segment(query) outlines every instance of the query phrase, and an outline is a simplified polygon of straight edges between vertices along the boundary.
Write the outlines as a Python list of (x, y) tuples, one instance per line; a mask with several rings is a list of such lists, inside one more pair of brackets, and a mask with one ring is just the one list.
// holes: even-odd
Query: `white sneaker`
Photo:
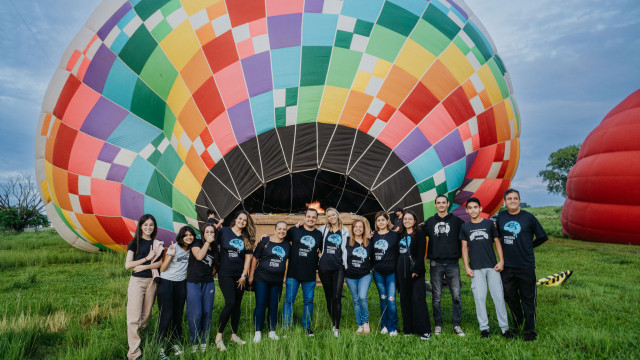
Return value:
[(337, 329), (334, 327), (333, 326), (332, 330), (334, 337), (338, 338), (339, 336), (339, 329)]
[(466, 335), (464, 331), (462, 330), (460, 326), (454, 326), (454, 332), (461, 337), (465, 337)]
[(396, 331), (391, 331), (390, 333), (389, 331), (389, 336), (392, 337), (394, 337), (398, 335), (398, 332)]
[(253, 341), (255, 343), (259, 343), (261, 340), (261, 331), (256, 331), (254, 336)]
[(280, 339), (277, 335), (275, 331), (269, 331), (268, 335), (269, 339), (274, 340), (278, 340)]
[(200, 350), (201, 352), (205, 352), (207, 347), (207, 344), (205, 343), (201, 344), (200, 345)]
[(389, 332), (387, 328), (385, 327), (383, 327), (380, 332), (382, 334), (388, 334)]
[(191, 353), (196, 353), (199, 349), (199, 345), (192, 345), (191, 349)]
[(442, 327), (440, 326), (435, 326), (434, 331), (434, 335), (440, 335), (442, 331)]
[(363, 328), (362, 326), (358, 326), (357, 331), (356, 329), (356, 334), (362, 334), (363, 332)]
[(233, 333), (230, 339), (230, 340), (240, 345), (242, 345), (246, 344), (246, 342), (240, 338), (240, 337)]
[(179, 345), (178, 344), (174, 344), (172, 348), (173, 348), (174, 354), (174, 355), (179, 356), (183, 354), (183, 352)]
[(216, 346), (219, 351), (226, 351), (226, 347), (223, 342), (223, 340), (219, 340), (215, 342)]
[(159, 358), (162, 360), (168, 360), (169, 358), (165, 353), (164, 348), (160, 348), (159, 354)]

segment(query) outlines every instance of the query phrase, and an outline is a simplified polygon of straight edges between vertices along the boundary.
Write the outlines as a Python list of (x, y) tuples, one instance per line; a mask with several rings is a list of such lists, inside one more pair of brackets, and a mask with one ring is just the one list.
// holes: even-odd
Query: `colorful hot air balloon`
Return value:
[(495, 211), (516, 170), (519, 153), (519, 120), (508, 74), (485, 29), (461, 0), (422, 0), (104, 0), (68, 48), (45, 96), (36, 143), (36, 171), (47, 212), (59, 233), (72, 245), (87, 250), (102, 248), (121, 250), (131, 237), (137, 218), (145, 212), (155, 215), (160, 229), (158, 238), (168, 242), (184, 223), (195, 225), (204, 220), (207, 207), (224, 217), (240, 206), (252, 212), (291, 212), (304, 208), (306, 203), (318, 199), (323, 207), (335, 206), (341, 211), (369, 214), (381, 209), (412, 208), (423, 218), (434, 213), (433, 201), (439, 192), (449, 195), (456, 213), (465, 213), (459, 206), (472, 195), (481, 199), (487, 215)]
[(573, 238), (590, 241), (619, 243), (640, 245), (640, 230), (635, 222), (640, 216), (640, 145), (636, 136), (640, 133), (640, 90), (637, 90), (608, 113), (599, 125), (587, 137), (581, 146), (576, 163), (570, 171), (567, 182), (567, 199), (563, 207), (561, 218), (563, 232)]

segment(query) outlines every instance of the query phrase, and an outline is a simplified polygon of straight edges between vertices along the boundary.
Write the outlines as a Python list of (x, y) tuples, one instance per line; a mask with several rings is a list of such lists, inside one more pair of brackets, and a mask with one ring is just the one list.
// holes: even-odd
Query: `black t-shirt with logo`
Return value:
[(377, 272), (384, 275), (393, 274), (396, 270), (396, 263), (398, 255), (398, 232), (390, 231), (385, 234), (381, 235), (377, 232), (375, 232), (371, 239), (371, 243), (373, 243), (373, 255), (372, 259), (373, 265), (373, 269)]
[(534, 236), (537, 238), (547, 237), (546, 233), (537, 219), (530, 213), (521, 209), (518, 214), (512, 215), (505, 211), (500, 212), (497, 218), (496, 224), (502, 246), (505, 264), (506, 267), (527, 268), (535, 268), (535, 262), (533, 244)]
[(220, 248), (220, 264), (218, 274), (221, 276), (228, 276), (237, 277), (242, 275), (244, 269), (245, 257), (246, 254), (252, 254), (252, 251), (245, 248), (245, 244), (241, 236), (236, 235), (230, 227), (223, 227), (218, 232), (218, 241)]
[(470, 221), (462, 225), (459, 237), (461, 241), (467, 241), (468, 252), (471, 269), (475, 270), (479, 269), (492, 268), (497, 264), (496, 258), (493, 246), (494, 239), (500, 237), (493, 222), (485, 219), (478, 223), (474, 223)]
[(464, 222), (459, 218), (451, 213), (441, 218), (437, 213), (426, 220), (423, 230), (429, 239), (427, 255), (429, 259), (436, 260), (444, 260), (459, 259), (461, 256), (461, 242), (459, 239), (460, 228)]
[(355, 241), (353, 247), (346, 243), (347, 259), (347, 267), (345, 273), (345, 277), (353, 279), (359, 279), (370, 273), (372, 269), (372, 263), (371, 258), (373, 254), (373, 243), (370, 241), (366, 247), (362, 244)]
[[(154, 240), (146, 240), (140, 237), (139, 242), (139, 248), (136, 255), (136, 241), (134, 238), (129, 244), (127, 250), (132, 251), (134, 255), (133, 260), (136, 261), (144, 258), (148, 256), (153, 244)], [(132, 277), (147, 278), (152, 278), (152, 271), (149, 269), (138, 272), (132, 272)], [(147, 261), (141, 265), (150, 265), (152, 261)]]
[(187, 282), (196, 283), (206, 283), (214, 281), (212, 272), (213, 270), (215, 255), (215, 244), (209, 244), (205, 257), (201, 260), (197, 260), (193, 252), (194, 248), (201, 248), (205, 245), (202, 240), (196, 238), (192, 244), (190, 251), (189, 261), (187, 271)]
[(318, 262), (318, 251), (322, 246), (322, 233), (316, 229), (309, 231), (302, 227), (299, 228), (293, 227), (288, 230), (285, 240), (291, 242), (291, 252), (287, 277), (303, 282), (315, 281)]
[(291, 246), (286, 240), (279, 243), (270, 241), (267, 236), (260, 241), (253, 253), (254, 257), (259, 261), (254, 273), (254, 280), (257, 281), (269, 283), (276, 283), (280, 284), (283, 282), (286, 269), (286, 263), (288, 258), (289, 258)]
[(343, 257), (342, 248), (343, 242), (348, 241), (348, 239), (343, 239), (341, 230), (334, 232), (332, 232), (327, 229), (324, 235), (322, 256), (320, 258), (318, 268), (325, 271), (333, 271), (340, 270), (343, 266)]

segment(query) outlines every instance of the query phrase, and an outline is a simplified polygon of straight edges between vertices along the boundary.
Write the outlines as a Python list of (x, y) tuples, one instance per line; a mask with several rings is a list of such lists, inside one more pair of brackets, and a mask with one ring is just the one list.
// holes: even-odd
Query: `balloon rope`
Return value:
[(355, 212), (357, 215), (359, 212), (359, 211), (364, 204), (368, 198), (369, 194), (371, 194), (371, 193), (369, 190), (366, 195), (365, 194), (364, 199), (358, 208)]
[(344, 174), (345, 179), (344, 184), (342, 187), (342, 191), (339, 199), (337, 203), (336, 204), (335, 208), (338, 209), (339, 207), (339, 205), (344, 194), (346, 185), (347, 182), (349, 177), (345, 175)]
[(313, 183), (312, 193), (311, 198), (309, 202), (311, 203), (315, 202), (314, 201), (315, 188), (318, 175), (319, 175), (320, 169), (317, 169), (316, 175), (315, 175)]

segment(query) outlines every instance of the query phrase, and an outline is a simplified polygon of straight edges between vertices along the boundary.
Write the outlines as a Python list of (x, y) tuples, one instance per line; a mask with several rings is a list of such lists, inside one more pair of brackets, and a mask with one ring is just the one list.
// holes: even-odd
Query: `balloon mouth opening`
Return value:
[(310, 170), (286, 175), (270, 181), (247, 196), (225, 219), (225, 223), (230, 222), (236, 211), (244, 209), (251, 213), (276, 213), (280, 214), (299, 213), (303, 212), (310, 203), (318, 203), (323, 210), (332, 207), (343, 213), (352, 213), (360, 215), (372, 221), (376, 212), (384, 209), (373, 194), (365, 187), (349, 176), (325, 170)]

